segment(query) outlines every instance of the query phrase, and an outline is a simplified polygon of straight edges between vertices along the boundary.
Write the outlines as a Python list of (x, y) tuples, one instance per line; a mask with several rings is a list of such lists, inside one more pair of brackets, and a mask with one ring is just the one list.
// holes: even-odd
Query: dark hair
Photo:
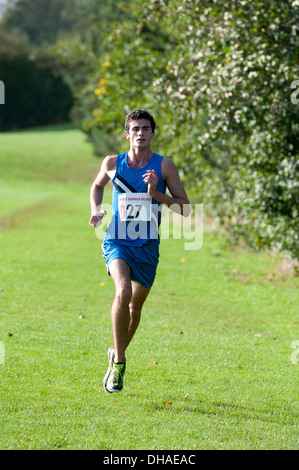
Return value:
[(140, 109), (137, 109), (132, 111), (126, 116), (125, 125), (125, 129), (128, 133), (130, 125), (130, 121), (144, 119), (151, 121), (150, 122), (153, 133), (155, 130), (156, 124), (154, 119), (152, 115), (148, 112), (144, 110)]

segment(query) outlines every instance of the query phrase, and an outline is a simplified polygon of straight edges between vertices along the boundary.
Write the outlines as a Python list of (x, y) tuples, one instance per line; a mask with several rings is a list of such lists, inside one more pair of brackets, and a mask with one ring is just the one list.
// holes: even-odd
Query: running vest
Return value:
[(147, 192), (147, 183), (144, 183), (142, 175), (148, 170), (155, 170), (159, 180), (157, 187), (158, 191), (165, 193), (166, 187), (161, 170), (161, 163), (163, 156), (154, 153), (150, 161), (144, 167), (136, 169), (130, 168), (127, 162), (127, 158), (128, 152), (117, 155), (116, 170), (115, 175), (112, 180), (113, 185), (112, 206), (112, 219), (110, 224), (106, 231), (106, 238), (111, 238), (120, 244), (132, 246), (141, 246), (150, 240), (153, 243), (159, 243), (159, 228), (161, 220), (161, 216), (162, 204), (149, 196)]

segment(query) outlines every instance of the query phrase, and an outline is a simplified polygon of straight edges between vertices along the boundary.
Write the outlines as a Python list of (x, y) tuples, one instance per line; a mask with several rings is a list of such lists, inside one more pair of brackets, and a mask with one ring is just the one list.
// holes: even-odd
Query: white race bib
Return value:
[(118, 208), (119, 214), (121, 221), (151, 221), (151, 206), (152, 198), (146, 193), (123, 193), (118, 196)]

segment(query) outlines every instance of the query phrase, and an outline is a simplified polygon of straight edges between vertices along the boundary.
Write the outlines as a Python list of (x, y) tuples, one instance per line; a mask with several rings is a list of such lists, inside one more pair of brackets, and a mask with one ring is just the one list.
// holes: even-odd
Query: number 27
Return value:
[[(139, 216), (142, 205), (137, 205), (139, 204), (134, 205), (132, 204), (128, 204), (127, 207), (128, 214), (127, 215), (127, 219), (135, 219)], [(135, 208), (135, 212), (134, 214), (134, 210)]]

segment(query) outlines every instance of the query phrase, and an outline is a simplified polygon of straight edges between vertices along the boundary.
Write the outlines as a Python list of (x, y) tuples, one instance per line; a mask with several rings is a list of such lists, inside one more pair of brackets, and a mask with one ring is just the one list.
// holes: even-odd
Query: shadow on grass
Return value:
[[(289, 411), (285, 409), (280, 410), (274, 409), (252, 408), (254, 407), (240, 405), (236, 403), (229, 403), (220, 401), (207, 403), (204, 399), (194, 400), (185, 399), (184, 402), (174, 398), (170, 398), (166, 401), (152, 401), (145, 405), (146, 411), (150, 413), (155, 412), (188, 413), (196, 414), (207, 417), (215, 417), (229, 419), (236, 419), (251, 421), (249, 420), (288, 426), (297, 425), (299, 416), (297, 413)], [(277, 416), (279, 412), (281, 416)]]

